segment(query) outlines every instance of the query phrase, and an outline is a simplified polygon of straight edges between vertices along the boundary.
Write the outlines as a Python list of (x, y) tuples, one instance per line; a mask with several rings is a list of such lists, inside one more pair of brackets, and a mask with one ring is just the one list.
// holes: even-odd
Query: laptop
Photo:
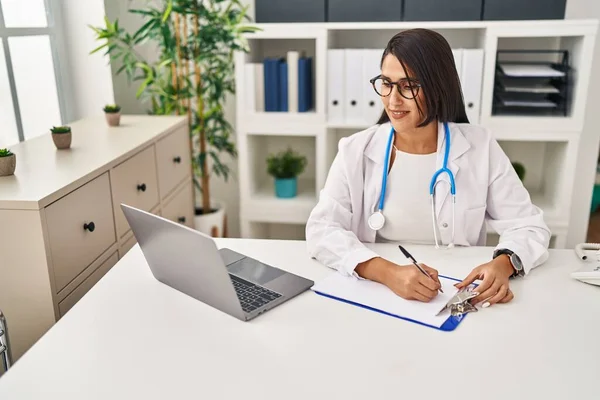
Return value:
[(154, 277), (161, 282), (204, 303), (243, 321), (248, 321), (269, 310), (282, 304), (312, 287), (315, 282), (261, 262), (227, 248), (218, 249), (213, 238), (186, 226), (121, 203), (121, 207)]

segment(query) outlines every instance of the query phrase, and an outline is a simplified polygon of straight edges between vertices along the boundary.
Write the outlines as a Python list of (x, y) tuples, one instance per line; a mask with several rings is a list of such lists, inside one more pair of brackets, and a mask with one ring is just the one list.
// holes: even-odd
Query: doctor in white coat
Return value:
[[(514, 296), (509, 286), (510, 279), (524, 275), (547, 260), (550, 232), (544, 221), (542, 211), (534, 205), (506, 155), (488, 130), (468, 123), (458, 76), (450, 46), (442, 36), (430, 30), (416, 29), (399, 33), (390, 40), (382, 56), (381, 74), (371, 80), (373, 87), (381, 97), (385, 110), (376, 125), (341, 140), (325, 185), (307, 222), (306, 235), (309, 254), (320, 262), (345, 274), (383, 283), (403, 298), (427, 302), (436, 296), (440, 285), (435, 268), (424, 265), (431, 278), (421, 273), (411, 264), (400, 266), (382, 258), (363, 243), (378, 242), (413, 243), (447, 246), (484, 245), (486, 236), (486, 219), (500, 236), (500, 242), (490, 256), (490, 261), (475, 268), (457, 287), (463, 287), (478, 279), (482, 280), (475, 303), (483, 302), (483, 306), (509, 302)], [(432, 183), (432, 176), (445, 165), (451, 173), (440, 173)], [(433, 203), (429, 185), (435, 183)], [(450, 184), (453, 179), (455, 187), (454, 196)]]

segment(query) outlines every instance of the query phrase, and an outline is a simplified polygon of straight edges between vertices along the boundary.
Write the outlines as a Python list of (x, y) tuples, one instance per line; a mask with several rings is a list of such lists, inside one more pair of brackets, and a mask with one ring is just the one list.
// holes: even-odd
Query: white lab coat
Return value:
[[(475, 125), (449, 123), (451, 142), (448, 167), (454, 174), (456, 187), (455, 246), (485, 245), (487, 220), (500, 237), (498, 248), (510, 249), (520, 257), (526, 273), (546, 261), (551, 234), (543, 218), (543, 211), (531, 203), (530, 195), (523, 185), (506, 155), (487, 129)], [(337, 154), (332, 164), (324, 187), (320, 193), (318, 203), (312, 211), (307, 222), (306, 231), (307, 248), (310, 256), (327, 266), (338, 270), (343, 274), (357, 276), (354, 270), (357, 265), (378, 255), (363, 244), (375, 242), (376, 232), (368, 226), (368, 217), (378, 209), (387, 142), (391, 126), (389, 122), (381, 125), (377, 125), (340, 140)], [(452, 231), (452, 203), (447, 174), (442, 174), (439, 179), (446, 180), (436, 186), (436, 210), (440, 234), (438, 238), (446, 245), (450, 242)], [(438, 123), (437, 169), (441, 168), (443, 163), (442, 145), (445, 137), (443, 124)], [(384, 207), (394, 207), (390, 203)], [(432, 223), (431, 219), (422, 223)]]

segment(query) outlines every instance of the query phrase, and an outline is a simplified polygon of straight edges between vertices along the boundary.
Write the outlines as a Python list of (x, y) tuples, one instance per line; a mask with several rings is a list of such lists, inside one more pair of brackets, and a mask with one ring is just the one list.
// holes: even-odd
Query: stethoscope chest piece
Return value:
[(369, 216), (368, 220), (368, 224), (371, 229), (376, 231), (381, 229), (382, 228), (383, 228), (385, 222), (385, 218), (382, 213), (380, 209)]

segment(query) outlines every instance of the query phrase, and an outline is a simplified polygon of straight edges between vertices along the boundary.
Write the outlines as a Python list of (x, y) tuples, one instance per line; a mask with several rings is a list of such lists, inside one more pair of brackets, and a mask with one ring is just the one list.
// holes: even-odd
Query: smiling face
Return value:
[[(390, 95), (381, 97), (385, 110), (396, 132), (401, 132), (414, 130), (423, 120), (426, 113), (423, 89), (417, 86), (419, 83), (415, 76), (412, 76), (411, 72), (407, 67), (408, 77), (398, 59), (392, 54), (388, 54), (384, 59), (382, 64), (381, 73), (383, 80), (381, 89), (383, 93), (391, 91)], [(400, 82), (400, 90), (404, 96), (399, 92), (397, 82)], [(416, 97), (412, 98), (415, 93)]]

